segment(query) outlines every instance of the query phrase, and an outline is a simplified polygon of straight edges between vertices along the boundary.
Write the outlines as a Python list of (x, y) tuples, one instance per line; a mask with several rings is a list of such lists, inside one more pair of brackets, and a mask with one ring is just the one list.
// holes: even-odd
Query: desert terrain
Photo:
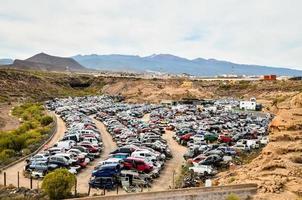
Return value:
[[(248, 99), (251, 97), (256, 97), (258, 101), (262, 103), (265, 111), (276, 115), (270, 126), (270, 142), (260, 153), (256, 158), (239, 167), (235, 167), (233, 170), (219, 173), (214, 184), (221, 185), (244, 183), (257, 183), (259, 188), (257, 195), (254, 199), (297, 199), (302, 196), (302, 110), (302, 81), (238, 81), (234, 80), (230, 81), (194, 81), (186, 79), (147, 79), (112, 77), (98, 77), (87, 75), (39, 72), (31, 73), (23, 71), (13, 70), (10, 71), (0, 70), (0, 93), (2, 102), (16, 103), (29, 100), (36, 101), (40, 101), (55, 97), (74, 96), (79, 96), (93, 94), (123, 95), (126, 102), (151, 102), (158, 103), (162, 100), (177, 100), (185, 98), (197, 98), (201, 99), (233, 97), (243, 99)], [(8, 115), (10, 107), (5, 104), (1, 107), (2, 128), (8, 126), (3, 124), (10, 124), (11, 128), (18, 126), (18, 120), (12, 118)], [(171, 148), (175, 148), (174, 147), (171, 140)], [(159, 180), (161, 185), (165, 184)]]

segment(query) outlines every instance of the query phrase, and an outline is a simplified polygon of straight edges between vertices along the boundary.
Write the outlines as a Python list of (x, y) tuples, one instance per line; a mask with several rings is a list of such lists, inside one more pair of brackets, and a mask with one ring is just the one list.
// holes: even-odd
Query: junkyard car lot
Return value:
[[(118, 146), (118, 148), (110, 154), (108, 159), (102, 162), (95, 171), (93, 175), (94, 179), (91, 180), (90, 185), (99, 188), (111, 188), (119, 184), (127, 191), (130, 191), (137, 187), (145, 187), (150, 186), (152, 179), (159, 177), (161, 170), (164, 168), (165, 160), (171, 158), (171, 153), (167, 145), (165, 140), (161, 137), (164, 131), (163, 127), (156, 123), (149, 123), (143, 122), (140, 118), (144, 115), (152, 110), (156, 110), (160, 108), (159, 106), (151, 105), (135, 105), (117, 104), (104, 110), (96, 115), (96, 119), (102, 121), (106, 126), (108, 131)], [(106, 167), (110, 166), (113, 161), (118, 167), (119, 170), (115, 170), (116, 173), (108, 175), (107, 173), (102, 173)], [(108, 181), (100, 181), (101, 179), (108, 180), (108, 177), (112, 178), (108, 187)], [(111, 164), (106, 164), (108, 162)]]
[[(187, 161), (191, 172), (200, 176), (215, 175), (219, 170), (219, 169), (228, 167), (230, 163), (234, 163), (236, 158), (243, 154), (248, 154), (252, 151), (260, 148), (267, 144), (268, 140), (268, 126), (272, 118), (270, 114), (236, 110), (236, 104), (234, 100), (229, 101), (225, 100), (223, 101), (214, 101), (214, 105), (204, 105), (204, 107), (200, 109), (193, 106), (184, 105), (172, 107), (172, 109), (165, 115), (169, 116), (165, 120), (169, 119), (168, 128), (175, 131), (175, 135), (174, 139), (181, 145), (187, 146), (188, 150), (184, 157)], [(174, 115), (173, 119), (171, 119), (170, 115)], [(235, 108), (230, 111), (229, 107)]]
[[(95, 168), (91, 172), (91, 179), (85, 183), (93, 188), (113, 189), (120, 186), (128, 192), (135, 191), (142, 187), (150, 187), (161, 174), (168, 160), (179, 152), (171, 152), (167, 140), (163, 139), (163, 135), (168, 131), (173, 131), (175, 140), (181, 145), (186, 146), (188, 150), (183, 156), (191, 173), (202, 179), (209, 178), (217, 173), (220, 169), (225, 168), (235, 161), (242, 153), (246, 154), (267, 144), (268, 140), (267, 132), (269, 123), (272, 117), (268, 114), (262, 113), (240, 111), (236, 109), (239, 101), (226, 99), (210, 101), (202, 106), (185, 105), (167, 106), (152, 104), (130, 104), (117, 101), (116, 97), (104, 96), (93, 96), (89, 97), (83, 97), (56, 99), (46, 102), (47, 108), (56, 112), (64, 121), (67, 127), (64, 137), (53, 146), (29, 159), (25, 168), (32, 176), (41, 177), (50, 171), (60, 167), (65, 167), (71, 172), (76, 174), (89, 165)], [(117, 146), (109, 155), (99, 161), (94, 162), (95, 158), (100, 158), (103, 148), (102, 134), (92, 119), (93, 118), (103, 123)], [(179, 187), (196, 186), (186, 177), (184, 182), (189, 183)], [(150, 119), (146, 121), (141, 119), (148, 114)]]
[(36, 178), (40, 178), (50, 171), (54, 170), (54, 169), (63, 167), (68, 169), (72, 173), (77, 174), (90, 163), (90, 162), (99, 157), (102, 150), (102, 141), (101, 134), (96, 127), (90, 117), (85, 114), (86, 113), (91, 114), (97, 111), (97, 107), (93, 106), (91, 102), (97, 102), (103, 105), (108, 103), (112, 99), (103, 99), (103, 97), (83, 97), (79, 98), (58, 99), (46, 102), (46, 107), (51, 110), (55, 111), (64, 121), (67, 128), (63, 138), (54, 145), (46, 148), (46, 150), (38, 154), (33, 156), (27, 160), (27, 165), (25, 166), (25, 170), (30, 175)]

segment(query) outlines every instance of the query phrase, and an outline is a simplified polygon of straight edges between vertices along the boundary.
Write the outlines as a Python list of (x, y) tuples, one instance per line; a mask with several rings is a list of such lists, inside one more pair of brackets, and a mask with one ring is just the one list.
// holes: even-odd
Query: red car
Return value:
[(101, 150), (99, 148), (95, 146), (88, 142), (82, 142), (77, 144), (80, 146), (82, 146), (88, 149), (89, 153), (97, 153)]
[(205, 159), (207, 157), (203, 154), (201, 154), (195, 157), (196, 158), (189, 159), (186, 161), (190, 164), (199, 163), (200, 161)]
[(77, 161), (78, 165), (79, 165), (83, 168), (85, 168), (86, 167), (88, 163), (87, 164), (85, 156), (78, 156)]
[(193, 136), (193, 134), (192, 133), (188, 133), (184, 135), (183, 134), (180, 138), (180, 141), (185, 141), (186, 142), (190, 140), (191, 136)]
[(142, 159), (132, 157), (128, 157), (128, 158), (124, 160), (123, 165), (124, 165), (124, 169), (126, 169), (130, 170), (131, 169), (135, 169), (140, 172), (148, 173), (152, 171), (153, 170), (153, 166), (147, 163)]
[(219, 135), (218, 141), (219, 140), (221, 142), (226, 143), (230, 143), (234, 140), (229, 136), (225, 135)]

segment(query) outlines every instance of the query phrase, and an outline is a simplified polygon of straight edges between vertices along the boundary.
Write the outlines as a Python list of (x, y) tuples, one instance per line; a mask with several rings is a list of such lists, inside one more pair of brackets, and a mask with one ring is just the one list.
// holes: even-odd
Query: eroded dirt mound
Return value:
[(220, 185), (226, 184), (245, 183), (257, 183), (259, 188), (258, 193), (255, 199), (274, 199), (278, 200), (291, 199), (297, 199), (302, 196), (302, 125), (302, 110), (299, 104), (295, 103), (301, 98), (301, 93), (297, 94), (293, 94), (287, 93), (287, 98), (280, 102), (282, 108), (275, 109), (278, 105), (271, 106), (274, 108), (276, 116), (271, 124), (270, 133), (270, 142), (262, 151), (260, 155), (250, 163), (230, 171), (219, 174), (219, 178), (217, 180)]

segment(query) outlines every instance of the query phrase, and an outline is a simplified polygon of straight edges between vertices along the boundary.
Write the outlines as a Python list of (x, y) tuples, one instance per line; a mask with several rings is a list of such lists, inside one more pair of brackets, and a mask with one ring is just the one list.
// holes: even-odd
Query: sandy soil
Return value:
[[(170, 148), (173, 155), (173, 158), (167, 161), (165, 167), (161, 173), (159, 178), (154, 180), (153, 184), (152, 185), (151, 191), (158, 191), (167, 190), (173, 187), (177, 177), (180, 175), (180, 172), (182, 164), (184, 164), (185, 160), (184, 161), (183, 156), (186, 151), (186, 147), (180, 145), (172, 138), (174, 134), (174, 132), (170, 131), (166, 131), (166, 132), (163, 136), (163, 138), (167, 140), (168, 145)], [(174, 183), (173, 184), (173, 180), (174, 178)], [(174, 173), (174, 177), (173, 176)]]
[[(26, 163), (25, 161), (21, 162), (20, 162), (6, 169), (4, 172), (6, 172), (7, 181), (7, 185), (11, 184), (17, 186), (17, 174), (19, 171), (20, 175), (20, 186), (23, 186), (29, 188), (30, 186), (30, 179), (24, 177), (23, 174), (23, 170)], [(55, 144), (60, 138), (62, 138), (66, 129), (65, 124), (62, 119), (61, 119), (57, 116), (56, 115), (57, 121), (57, 130), (54, 136), (48, 144), (47, 146), (51, 146)], [(41, 183), (41, 180), (33, 180), (33, 188), (38, 188)], [(4, 181), (3, 175), (4, 173), (2, 172), (0, 175), (0, 183), (3, 184), (3, 179)]]
[(19, 125), (19, 120), (11, 115), (11, 113), (10, 113), (12, 109), (16, 104), (9, 105), (7, 104), (4, 104), (0, 105), (0, 114), (1, 112), (0, 119), (0, 131), (5, 131), (12, 130), (16, 129)]

